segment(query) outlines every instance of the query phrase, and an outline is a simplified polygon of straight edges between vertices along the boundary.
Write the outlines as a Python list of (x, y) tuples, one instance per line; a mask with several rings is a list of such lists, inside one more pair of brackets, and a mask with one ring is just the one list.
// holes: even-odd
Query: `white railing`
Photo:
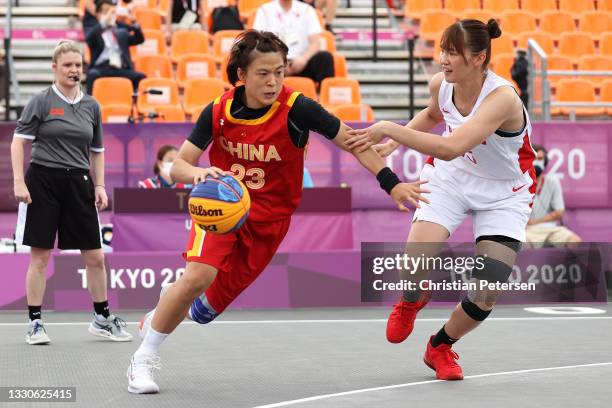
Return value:
[[(595, 108), (607, 108), (612, 107), (612, 102), (562, 102), (552, 101), (550, 83), (548, 79), (549, 76), (608, 76), (612, 77), (612, 71), (572, 70), (548, 70), (548, 56), (535, 40), (530, 38), (528, 41), (528, 61), (529, 67), (528, 84), (529, 104), (528, 109), (531, 117), (539, 117), (536, 110), (540, 109), (542, 119), (547, 120), (551, 120), (551, 108), (556, 107), (561, 107), (578, 108), (582, 107)], [(569, 116), (570, 120), (575, 120), (576, 111), (572, 109)], [(539, 83), (536, 83), (536, 78), (539, 78)], [(540, 102), (536, 96), (540, 96), (541, 100)], [(540, 93), (536, 93), (539, 89)]]

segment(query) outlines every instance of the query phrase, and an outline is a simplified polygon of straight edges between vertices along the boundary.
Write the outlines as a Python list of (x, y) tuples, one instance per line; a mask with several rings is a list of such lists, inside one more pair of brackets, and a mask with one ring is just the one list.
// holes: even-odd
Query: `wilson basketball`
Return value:
[(239, 228), (244, 222), (248, 216), (250, 207), (250, 197), (247, 188), (238, 180), (231, 176), (222, 176), (217, 179), (210, 177), (206, 179), (206, 182), (200, 183), (193, 188), (191, 192), (188, 204), (189, 208), (189, 212), (194, 223), (207, 232), (218, 234), (225, 234), (233, 232)]

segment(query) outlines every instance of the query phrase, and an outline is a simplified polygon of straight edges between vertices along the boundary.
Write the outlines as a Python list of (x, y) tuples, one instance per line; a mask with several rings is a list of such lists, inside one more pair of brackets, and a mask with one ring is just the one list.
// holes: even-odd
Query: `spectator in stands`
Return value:
[(253, 27), (256, 30), (272, 32), (279, 36), (289, 49), (287, 65), (285, 75), (292, 76), (301, 76), (308, 77), (319, 83), (325, 78), (334, 76), (334, 66), (333, 57), (328, 51), (320, 51), (320, 35), (322, 28), (314, 9), (305, 3), (292, 0), (274, 0), (261, 6), (257, 11)]
[(130, 56), (129, 47), (140, 44), (144, 42), (144, 35), (138, 23), (128, 25), (116, 21), (116, 7), (113, 0), (96, 0), (95, 5), (96, 16), (92, 15), (86, 7), (83, 22), (83, 27), (86, 39), (91, 55), (90, 65), (87, 74), (87, 92), (91, 94), (94, 81), (101, 77), (124, 77), (130, 79), (133, 83), (134, 89), (137, 89), (139, 81), (146, 75), (135, 70)]
[(537, 188), (531, 215), (526, 228), (526, 240), (528, 245), (534, 248), (539, 248), (546, 245), (557, 246), (564, 246), (573, 247), (578, 245), (582, 240), (578, 235), (564, 226), (558, 224), (563, 220), (564, 208), (564, 204), (562, 188), (558, 179), (553, 175), (547, 175), (543, 174), (545, 168), (548, 163), (547, 151), (542, 145), (533, 145), (536, 155), (536, 159), (533, 163), (536, 171), (536, 184)]
[(170, 188), (189, 188), (192, 186), (181, 183), (175, 183), (170, 176), (170, 171), (177, 154), (178, 150), (175, 146), (169, 145), (164, 145), (157, 151), (157, 159), (153, 168), (154, 176), (138, 182), (138, 187), (147, 189)]
[[(202, 24), (203, 20), (203, 12), (206, 8), (205, 0), (170, 0), (168, 3), (168, 9), (166, 12), (166, 31), (169, 38), (173, 28), (178, 29), (202, 28), (206, 24)], [(215, 1), (211, 0), (211, 8), (214, 7)]]

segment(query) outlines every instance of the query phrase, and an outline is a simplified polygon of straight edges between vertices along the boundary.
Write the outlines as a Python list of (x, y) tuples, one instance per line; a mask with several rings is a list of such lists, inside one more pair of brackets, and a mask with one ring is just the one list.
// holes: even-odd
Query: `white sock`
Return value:
[(167, 338), (168, 334), (160, 333), (155, 331), (151, 326), (147, 332), (147, 333), (140, 346), (134, 354), (137, 355), (148, 354), (146, 355), (156, 354), (159, 348), (163, 341)]

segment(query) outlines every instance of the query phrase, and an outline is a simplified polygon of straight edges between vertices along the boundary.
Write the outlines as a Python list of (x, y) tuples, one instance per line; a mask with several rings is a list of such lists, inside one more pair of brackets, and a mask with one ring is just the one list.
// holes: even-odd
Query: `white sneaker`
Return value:
[(124, 330), (126, 324), (124, 320), (111, 314), (108, 318), (104, 318), (103, 316), (94, 314), (94, 318), (90, 324), (88, 330), (91, 334), (114, 341), (121, 342), (132, 341), (132, 335)]
[(49, 344), (51, 341), (45, 330), (43, 322), (39, 319), (36, 319), (30, 322), (28, 332), (26, 336), (26, 342), (31, 345)]
[(161, 360), (159, 356), (155, 354), (148, 355), (144, 354), (140, 355), (134, 354), (132, 357), (131, 362), (127, 370), (128, 386), (128, 391), (135, 394), (158, 393), (159, 389), (158, 385), (154, 382), (153, 369), (161, 369)]

